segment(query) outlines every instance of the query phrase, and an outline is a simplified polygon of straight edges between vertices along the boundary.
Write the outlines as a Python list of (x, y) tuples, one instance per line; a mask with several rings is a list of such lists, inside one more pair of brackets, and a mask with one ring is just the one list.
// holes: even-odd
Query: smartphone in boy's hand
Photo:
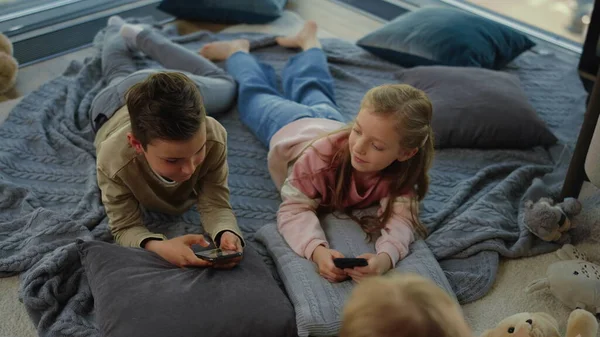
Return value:
[(208, 234), (204, 234), (205, 240), (212, 243), (206, 248), (210, 249), (202, 249), (202, 247), (192, 246), (193, 254), (201, 261), (209, 264), (213, 267), (219, 269), (229, 269), (234, 267), (239, 264), (243, 256), (243, 248), (240, 238), (234, 233), (226, 230), (221, 236), (219, 245), (217, 245)]
[(242, 252), (230, 250), (226, 250), (219, 248), (215, 249), (207, 250), (196, 252), (195, 251), (195, 255), (201, 259), (208, 261), (212, 263), (221, 263), (225, 264), (230, 260), (234, 258), (240, 257), (242, 256)]

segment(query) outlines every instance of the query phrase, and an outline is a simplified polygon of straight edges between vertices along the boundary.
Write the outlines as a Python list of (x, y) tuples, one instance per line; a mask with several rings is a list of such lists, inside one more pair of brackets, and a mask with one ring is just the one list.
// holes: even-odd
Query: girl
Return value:
[(340, 337), (404, 337), (472, 337), (472, 332), (465, 320), (460, 305), (443, 290), (430, 280), (415, 274), (396, 274), (391, 276), (373, 277), (358, 285), (353, 291), (344, 307)]
[[(277, 38), (278, 44), (285, 47), (300, 47), (304, 51), (291, 58), (282, 73), (284, 97), (277, 92), (274, 70), (249, 55), (249, 40), (236, 40), (206, 44), (199, 53), (212, 60), (226, 60), (226, 69), (238, 83), (238, 107), (241, 119), (270, 150), (268, 157), (270, 173), (283, 198), (277, 215), (278, 229), (291, 248), (298, 254), (316, 263), (322, 276), (333, 283), (352, 277), (356, 282), (368, 275), (384, 274), (408, 254), (408, 248), (414, 237), (413, 232), (424, 236), (427, 232), (418, 219), (418, 203), (426, 194), (429, 184), (428, 172), (433, 158), (433, 139), (431, 127), (432, 105), (423, 92), (406, 85), (385, 85), (371, 89), (364, 97), (357, 118), (346, 127), (335, 103), (333, 81), (328, 69), (327, 61), (316, 35), (317, 26), (310, 20), (296, 36)], [(316, 214), (317, 210), (342, 211), (358, 222), (367, 234), (381, 234), (376, 243), (376, 254), (364, 254), (359, 256), (368, 259), (368, 266), (342, 270), (334, 266), (333, 259), (343, 255), (330, 248)], [(377, 216), (364, 216), (359, 218), (352, 213), (353, 208), (365, 208), (378, 201), (382, 205)]]

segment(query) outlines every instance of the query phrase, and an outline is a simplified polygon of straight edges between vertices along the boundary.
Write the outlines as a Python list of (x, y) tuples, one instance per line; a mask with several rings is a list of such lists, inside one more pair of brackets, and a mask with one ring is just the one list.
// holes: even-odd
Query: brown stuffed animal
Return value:
[[(520, 313), (509, 317), (501, 321), (495, 328), (487, 330), (480, 337), (561, 337), (556, 319), (547, 313), (539, 312), (537, 313)], [(595, 317), (590, 313), (581, 309), (577, 309), (570, 313), (568, 321), (565, 337), (596, 337), (598, 330), (598, 323)]]
[(16, 82), (18, 70), (18, 62), (13, 56), (13, 47), (12, 43), (4, 34), (0, 33), (0, 101), (17, 97), (18, 95), (14, 87)]

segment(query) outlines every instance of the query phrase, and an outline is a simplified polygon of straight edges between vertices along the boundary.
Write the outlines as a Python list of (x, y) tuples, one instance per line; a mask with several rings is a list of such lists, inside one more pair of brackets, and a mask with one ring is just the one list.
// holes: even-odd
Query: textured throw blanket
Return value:
[[(111, 241), (95, 177), (95, 154), (88, 112), (93, 97), (105, 84), (101, 75), (100, 43), (96, 43), (97, 55), (82, 62), (73, 62), (63, 75), (47, 83), (23, 99), (0, 128), (0, 277), (21, 273), (22, 281), (20, 296), (42, 336), (99, 336), (93, 318), (93, 299), (76, 250), (75, 239)], [(558, 248), (541, 242), (528, 233), (519, 217), (521, 200), (536, 177), (561, 177), (583, 117), (585, 97), (574, 66), (562, 63), (553, 56), (527, 52), (514, 62), (510, 71), (518, 75), (531, 102), (563, 144), (550, 151), (538, 148), (526, 151), (453, 149), (438, 151), (432, 171), (431, 191), (423, 204), (422, 218), (432, 232), (426, 242), (440, 263), (460, 301), (464, 303), (483, 296), (493, 283), (500, 256), (519, 257), (543, 253)], [(253, 233), (264, 224), (273, 221), (280, 199), (267, 171), (266, 150), (240, 122), (233, 111), (218, 118), (228, 131), (231, 199), (240, 225), (249, 242), (264, 254), (266, 262), (272, 264), (264, 250), (254, 242)], [(322, 41), (336, 82), (336, 96), (343, 113), (350, 119), (356, 112), (364, 92), (372, 86), (396, 81), (395, 73), (401, 68), (376, 58), (354, 45), (337, 39)], [(249, 34), (230, 35), (201, 32), (183, 37), (173, 36), (176, 41), (194, 50), (208, 41), (245, 37), (252, 39), (255, 55), (279, 71), (294, 52), (274, 45), (272, 36)], [(192, 210), (179, 217), (148, 213), (145, 218), (151, 229), (171, 236), (200, 231), (198, 214)], [(549, 179), (541, 181), (546, 193), (556, 194), (561, 186)], [(154, 62), (137, 55), (139, 67), (157, 66)], [(166, 35), (174, 35), (172, 31), (164, 30)], [(564, 148), (566, 156), (558, 159)], [(100, 32), (96, 41), (102, 41)]]

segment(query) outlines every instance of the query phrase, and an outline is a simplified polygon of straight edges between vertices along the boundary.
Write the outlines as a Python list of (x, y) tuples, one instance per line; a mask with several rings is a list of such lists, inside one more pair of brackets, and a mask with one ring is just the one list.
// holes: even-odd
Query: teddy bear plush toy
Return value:
[(545, 241), (555, 241), (561, 243), (567, 243), (569, 239), (567, 231), (573, 227), (571, 218), (581, 212), (581, 204), (577, 199), (571, 198), (565, 198), (563, 202), (559, 203), (555, 203), (552, 199), (543, 197), (536, 202), (529, 200), (524, 204), (524, 224), (533, 234)]
[[(481, 337), (561, 337), (558, 324), (555, 318), (548, 314), (543, 312), (535, 313), (522, 313), (516, 314), (505, 319), (498, 323), (496, 327), (484, 331)], [(570, 313), (567, 325), (565, 337), (596, 337), (598, 330), (598, 323), (593, 315), (584, 310), (577, 309)]]
[(0, 101), (12, 98), (16, 98), (18, 96), (14, 87), (16, 82), (18, 70), (18, 62), (13, 56), (13, 46), (11, 41), (4, 34), (0, 33)]
[(546, 274), (546, 278), (539, 279), (531, 282), (525, 290), (528, 294), (539, 290), (549, 289), (552, 294), (565, 305), (571, 309), (586, 309), (600, 318), (600, 266), (594, 264), (588, 261), (586, 256), (580, 252), (571, 245), (567, 244), (557, 251), (558, 256), (564, 261), (555, 262), (548, 266)]

